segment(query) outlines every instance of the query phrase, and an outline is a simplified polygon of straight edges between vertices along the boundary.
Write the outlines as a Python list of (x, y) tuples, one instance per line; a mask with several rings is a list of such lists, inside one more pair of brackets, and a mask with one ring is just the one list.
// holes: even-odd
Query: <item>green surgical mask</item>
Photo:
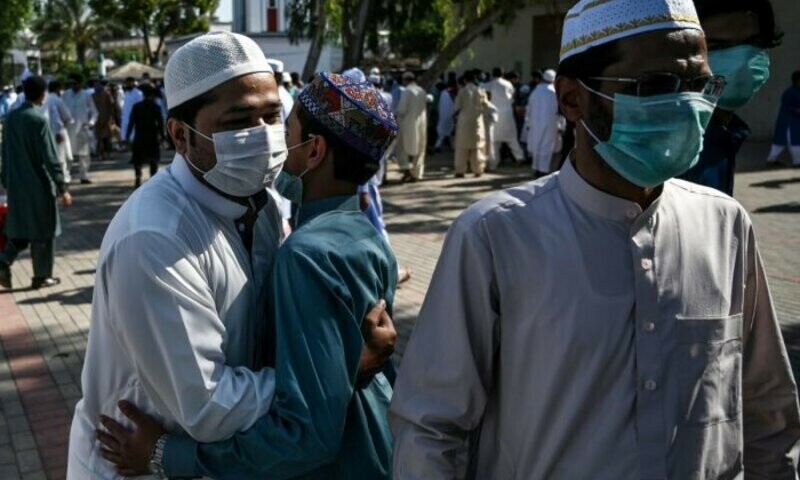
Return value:
[(741, 45), (731, 48), (709, 51), (708, 56), (710, 68), (715, 75), (721, 75), (725, 77), (727, 84), (718, 103), (718, 107), (727, 110), (735, 110), (744, 106), (761, 88), (769, 80), (770, 70), (770, 58), (767, 50), (750, 45)]
[(667, 180), (685, 172), (697, 163), (703, 144), (703, 136), (715, 107), (715, 98), (701, 93), (686, 92), (644, 97), (617, 94), (613, 97), (592, 89), (581, 83), (587, 90), (614, 103), (613, 125), (610, 138), (606, 141), (600, 140), (588, 124), (581, 120), (585, 129), (596, 141), (595, 149), (608, 165), (631, 183), (644, 188), (651, 188), (662, 184)]

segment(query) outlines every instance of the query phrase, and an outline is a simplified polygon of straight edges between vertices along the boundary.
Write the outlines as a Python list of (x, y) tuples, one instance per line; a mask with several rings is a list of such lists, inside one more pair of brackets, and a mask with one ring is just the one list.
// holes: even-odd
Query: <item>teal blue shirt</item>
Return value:
[(168, 477), (206, 476), (217, 479), (310, 479), (375, 480), (391, 478), (392, 448), (387, 416), (392, 390), (385, 374), (381, 372), (364, 384), (356, 380), (362, 345), (361, 323), (372, 307), (383, 297), (391, 309), (396, 286), (397, 264), (390, 247), (359, 209), (358, 197), (331, 198), (309, 203), (301, 208), (298, 215), (298, 228), (278, 251), (268, 288), (269, 316), (275, 327), (276, 394), (270, 412), (249, 429), (221, 442), (202, 444), (184, 436), (170, 436), (165, 448), (163, 464)]

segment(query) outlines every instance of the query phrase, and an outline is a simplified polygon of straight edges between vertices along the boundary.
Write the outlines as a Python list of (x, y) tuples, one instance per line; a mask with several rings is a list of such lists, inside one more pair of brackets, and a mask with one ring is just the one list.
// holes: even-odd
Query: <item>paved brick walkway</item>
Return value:
[[(59, 239), (56, 273), (64, 282), (55, 288), (33, 292), (23, 288), (12, 293), (0, 293), (0, 480), (64, 478), (68, 426), (74, 406), (80, 396), (80, 374), (87, 340), (94, 273), (99, 245), (110, 218), (131, 191), (132, 175), (124, 159), (118, 159), (96, 165), (94, 185), (73, 187), (77, 205), (64, 213), (64, 236)], [(429, 180), (413, 185), (388, 184), (383, 190), (386, 214), (392, 244), (401, 264), (413, 268), (413, 279), (398, 290), (394, 314), (401, 336), (400, 353), (404, 347), (425, 294), (449, 224), (466, 206), (498, 189), (528, 180), (528, 170), (519, 168), (503, 169), (500, 174), (459, 180), (451, 179), (448, 156), (441, 155), (430, 158)], [(800, 223), (800, 169), (763, 170), (757, 165), (765, 153), (765, 146), (746, 146), (736, 195), (752, 214), (759, 236), (762, 254), (766, 263), (779, 316), (791, 345), (800, 345)], [(31, 264), (26, 253), (13, 267), (17, 287), (27, 286), (31, 275)], [(392, 171), (389, 178), (396, 181), (399, 175)], [(792, 351), (800, 356), (800, 348)]]

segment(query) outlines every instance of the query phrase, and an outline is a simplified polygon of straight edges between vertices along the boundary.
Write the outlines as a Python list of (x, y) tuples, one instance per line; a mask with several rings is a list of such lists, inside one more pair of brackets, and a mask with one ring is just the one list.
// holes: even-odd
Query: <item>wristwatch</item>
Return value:
[(163, 455), (168, 435), (164, 434), (157, 440), (150, 457), (149, 462), (151, 473), (159, 480), (168, 480), (163, 467)]

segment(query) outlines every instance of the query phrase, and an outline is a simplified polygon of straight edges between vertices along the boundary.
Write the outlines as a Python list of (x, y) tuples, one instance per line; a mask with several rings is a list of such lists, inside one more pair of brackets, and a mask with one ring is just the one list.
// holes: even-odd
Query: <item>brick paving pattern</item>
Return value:
[[(98, 251), (106, 226), (115, 212), (131, 191), (132, 175), (126, 160), (120, 157), (95, 165), (95, 185), (73, 187), (76, 205), (63, 213), (64, 235), (58, 240), (56, 270), (63, 283), (57, 287), (38, 291), (26, 290), (32, 275), (29, 257), (24, 254), (13, 268), (17, 290), (0, 294), (0, 480), (64, 478), (68, 427), (74, 406), (80, 397), (80, 377), (88, 333), (94, 273)], [(496, 175), (455, 180), (450, 173), (451, 155), (437, 155), (429, 158), (429, 180), (415, 184), (399, 185), (396, 170), (390, 173), (390, 183), (383, 188), (386, 218), (393, 247), (401, 264), (413, 268), (413, 279), (399, 289), (395, 303), (394, 316), (400, 334), (399, 355), (407, 342), (432, 275), (448, 225), (465, 207), (496, 190), (529, 180), (528, 168), (504, 168)], [(736, 196), (751, 213), (757, 229), (758, 239), (770, 279), (773, 297), (794, 360), (800, 365), (800, 194), (800, 169), (765, 169), (760, 165), (768, 147), (761, 145), (746, 145), (737, 179)]]

